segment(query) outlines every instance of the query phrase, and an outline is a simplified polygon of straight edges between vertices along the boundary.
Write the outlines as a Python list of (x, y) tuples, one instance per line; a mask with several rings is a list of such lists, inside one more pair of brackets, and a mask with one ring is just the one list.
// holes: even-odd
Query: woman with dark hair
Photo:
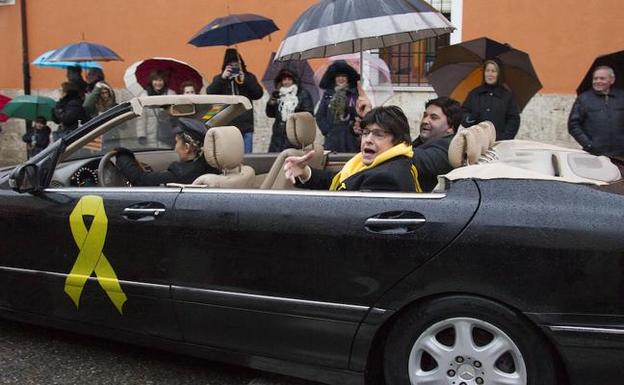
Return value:
[(299, 187), (314, 189), (327, 189), (335, 191), (343, 190), (356, 191), (393, 191), (416, 192), (422, 191), (418, 181), (418, 171), (412, 163), (413, 152), (410, 138), (408, 121), (402, 110), (396, 106), (374, 108), (366, 114), (360, 123), (362, 134), (360, 152), (348, 161), (339, 173), (332, 173), (328, 171), (311, 169), (308, 165), (309, 160), (313, 158), (314, 150), (300, 157), (291, 156), (286, 159), (284, 165), (285, 176)]
[(359, 141), (353, 130), (356, 117), (356, 104), (358, 99), (357, 82), (361, 77), (356, 70), (343, 60), (338, 60), (330, 65), (321, 80), (319, 86), (325, 90), (322, 97), (315, 117), (319, 128), (325, 137), (324, 147), (329, 150), (339, 152), (357, 152), (359, 148)]
[(479, 123), (483, 121), (491, 121), (494, 125), (496, 129), (496, 140), (502, 140), (513, 139), (516, 135), (519, 128), (520, 122), (519, 110), (516, 101), (512, 94), (504, 84), (504, 76), (502, 64), (497, 60), (486, 60), (483, 65), (483, 84), (470, 91), (462, 106), (463, 116), (462, 126), (468, 127)]
[(87, 83), (86, 92), (88, 93), (93, 92), (94, 89), (98, 82), (103, 82), (105, 81), (105, 77), (102, 69), (98, 68), (90, 68), (87, 72), (87, 77), (86, 75)]
[(174, 91), (168, 88), (167, 81), (167, 75), (164, 71), (158, 70), (154, 70), (150, 72), (149, 77), (150, 81), (144, 92), (141, 96), (167, 95), (173, 95), (176, 93)]
[(54, 134), (54, 139), (62, 138), (77, 128), (78, 128), (81, 122), (86, 122), (88, 119), (85, 109), (83, 107), (83, 99), (84, 95), (77, 84), (70, 82), (64, 82), (61, 89), (62, 95), (61, 99), (56, 104), (53, 113), (54, 122), (60, 124), (59, 128)]
[(77, 66), (67, 67), (66, 71), (67, 81), (75, 84), (81, 93), (85, 93), (89, 84), (83, 79), (82, 72), (82, 67), (75, 65)]
[[(172, 131), (175, 121), (167, 113), (160, 109), (149, 108), (145, 110), (143, 121), (145, 126), (138, 128), (138, 136), (139, 144), (151, 148), (173, 148), (175, 145), (175, 137)], [(176, 95), (174, 91), (168, 88), (167, 83), (167, 76), (166, 72), (159, 70), (152, 70), (149, 75), (150, 82), (140, 96)]]
[(305, 111), (313, 114), (314, 107), (311, 96), (307, 90), (300, 86), (299, 82), (299, 78), (295, 72), (282, 68), (274, 80), (275, 90), (267, 103), (265, 111), (266, 115), (271, 118), (275, 118), (272, 128), (272, 135), (268, 152), (280, 152), (285, 149), (293, 147), (288, 140), (286, 132), (286, 122), (288, 118), (292, 113)]

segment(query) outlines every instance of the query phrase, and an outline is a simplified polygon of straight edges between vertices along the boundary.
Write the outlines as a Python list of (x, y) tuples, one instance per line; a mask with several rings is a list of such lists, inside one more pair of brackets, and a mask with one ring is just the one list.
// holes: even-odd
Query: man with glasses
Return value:
[(425, 109), (420, 126), (420, 134), (412, 143), (414, 153), (412, 161), (419, 173), (418, 179), (423, 191), (428, 193), (437, 185), (437, 176), (449, 173), (453, 169), (448, 160), (448, 151), (449, 145), (461, 122), (462, 116), (461, 105), (457, 101), (447, 97), (440, 97), (428, 101), (425, 105)]
[(390, 106), (376, 108), (367, 113), (361, 121), (361, 135), (360, 152), (348, 161), (339, 173), (332, 173), (328, 171), (311, 169), (307, 164), (314, 157), (314, 150), (300, 157), (291, 156), (287, 158), (284, 165), (285, 176), (298, 187), (313, 189), (327, 189), (335, 191), (345, 190), (354, 191), (394, 191), (417, 192), (421, 191), (418, 181), (418, 173), (412, 162), (413, 153), (407, 118), (399, 107)]

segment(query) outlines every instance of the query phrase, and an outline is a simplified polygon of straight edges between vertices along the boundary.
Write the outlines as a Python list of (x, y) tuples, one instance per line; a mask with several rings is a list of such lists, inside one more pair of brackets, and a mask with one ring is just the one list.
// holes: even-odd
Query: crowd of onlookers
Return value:
[[(346, 62), (338, 60), (329, 65), (318, 86), (324, 91), (316, 108), (309, 92), (300, 84), (300, 76), (293, 67), (284, 66), (274, 79), (275, 90), (271, 94), (265, 109), (266, 116), (274, 118), (269, 152), (279, 152), (291, 146), (286, 135), (286, 123), (290, 115), (297, 112), (308, 112), (313, 115), (323, 136), (325, 150), (358, 154), (336, 176), (307, 167), (311, 154), (288, 158), (284, 169), (288, 178), (297, 186), (314, 188), (430, 191), (436, 185), (436, 176), (452, 170), (448, 160), (448, 146), (461, 124), (466, 127), (490, 120), (495, 127), (497, 140), (514, 139), (520, 124), (519, 109), (512, 93), (504, 84), (504, 68), (498, 60), (484, 61), (482, 84), (471, 90), (463, 104), (446, 97), (440, 97), (426, 102), (418, 137), (412, 140), (407, 119), (399, 107), (391, 106), (372, 109), (365, 96), (360, 94), (358, 72)], [(568, 124), (570, 133), (589, 153), (619, 158), (624, 154), (624, 91), (614, 88), (615, 74), (610, 67), (595, 68), (592, 89), (579, 95), (571, 111)], [(78, 66), (67, 69), (67, 81), (62, 84), (62, 96), (54, 110), (54, 121), (59, 124), (55, 139), (77, 128), (79, 124), (107, 110), (116, 104), (114, 90), (106, 83), (102, 69), (89, 69), (85, 81)], [(264, 91), (255, 75), (248, 70), (239, 52), (231, 48), (226, 50), (220, 74), (215, 75), (205, 91), (209, 94), (241, 95), (253, 100), (261, 99)], [(180, 90), (169, 90), (166, 72), (152, 71), (143, 95), (195, 94), (199, 86), (189, 81), (181, 83)], [(32, 156), (49, 144), (50, 130), (44, 118), (37, 118), (33, 128), (23, 136)], [(246, 152), (252, 152), (254, 125), (254, 109), (239, 116), (231, 123), (241, 131)], [(187, 144), (200, 148), (204, 133), (192, 122), (183, 122), (177, 134)], [(178, 145), (172, 136), (170, 145)]]

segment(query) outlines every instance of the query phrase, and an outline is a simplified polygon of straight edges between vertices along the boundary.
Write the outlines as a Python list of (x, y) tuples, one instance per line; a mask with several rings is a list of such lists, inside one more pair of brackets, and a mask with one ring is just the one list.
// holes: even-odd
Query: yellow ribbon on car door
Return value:
[[(65, 291), (78, 309), (81, 294), (89, 277), (94, 272), (100, 285), (104, 290), (120, 314), (127, 298), (120, 285), (115, 272), (103, 252), (104, 243), (106, 239), (108, 224), (102, 197), (89, 195), (81, 198), (76, 205), (70, 215), (69, 219), (71, 231), (76, 244), (80, 251), (76, 260), (65, 282)], [(85, 224), (83, 216), (93, 216), (93, 220), (89, 230)]]

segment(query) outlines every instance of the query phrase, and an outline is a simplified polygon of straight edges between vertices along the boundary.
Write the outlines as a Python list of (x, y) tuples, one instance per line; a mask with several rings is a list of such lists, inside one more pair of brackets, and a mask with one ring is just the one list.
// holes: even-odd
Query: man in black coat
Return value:
[(419, 181), (423, 191), (428, 193), (437, 185), (437, 176), (449, 173), (453, 169), (448, 160), (448, 151), (449, 145), (461, 122), (462, 112), (459, 102), (446, 97), (441, 97), (430, 100), (426, 103), (420, 127), (420, 134), (412, 143), (414, 150), (413, 162), (419, 173)]
[(600, 66), (593, 72), (592, 89), (579, 94), (570, 112), (568, 123), (568, 131), (583, 148), (584, 150), (596, 155), (602, 155), (620, 157), (624, 155), (624, 91), (613, 87), (615, 76), (613, 69), (606, 66)]
[[(258, 81), (255, 75), (247, 71), (245, 63), (236, 50), (237, 49), (228, 48), (225, 53), (222, 68), (222, 73), (215, 76), (206, 91), (207, 94), (228, 95), (239, 95), (247, 97), (252, 101), (262, 98), (263, 90)], [(239, 116), (232, 121), (232, 125), (236, 126), (242, 133), (245, 145), (245, 153), (250, 153), (253, 149), (254, 115), (253, 116), (253, 108)]]
[(175, 135), (175, 150), (180, 160), (172, 163), (165, 171), (146, 173), (136, 160), (134, 154), (130, 150), (123, 148), (116, 149), (116, 166), (133, 186), (156, 186), (171, 183), (191, 184), (198, 177), (207, 173), (218, 173), (219, 171), (209, 166), (203, 156), (203, 142), (207, 130), (202, 122), (188, 118), (179, 118), (178, 125), (173, 131)]
[(361, 121), (361, 151), (347, 162), (340, 172), (332, 173), (328, 171), (311, 169), (307, 164), (314, 155), (314, 150), (300, 157), (291, 156), (286, 159), (284, 165), (285, 176), (289, 179), (298, 187), (337, 191), (343, 190), (354, 191), (391, 191), (420, 192), (416, 168), (412, 165), (411, 160), (413, 153), (410, 143), (409, 126), (407, 119), (400, 108), (395, 106), (376, 108), (367, 113)]

